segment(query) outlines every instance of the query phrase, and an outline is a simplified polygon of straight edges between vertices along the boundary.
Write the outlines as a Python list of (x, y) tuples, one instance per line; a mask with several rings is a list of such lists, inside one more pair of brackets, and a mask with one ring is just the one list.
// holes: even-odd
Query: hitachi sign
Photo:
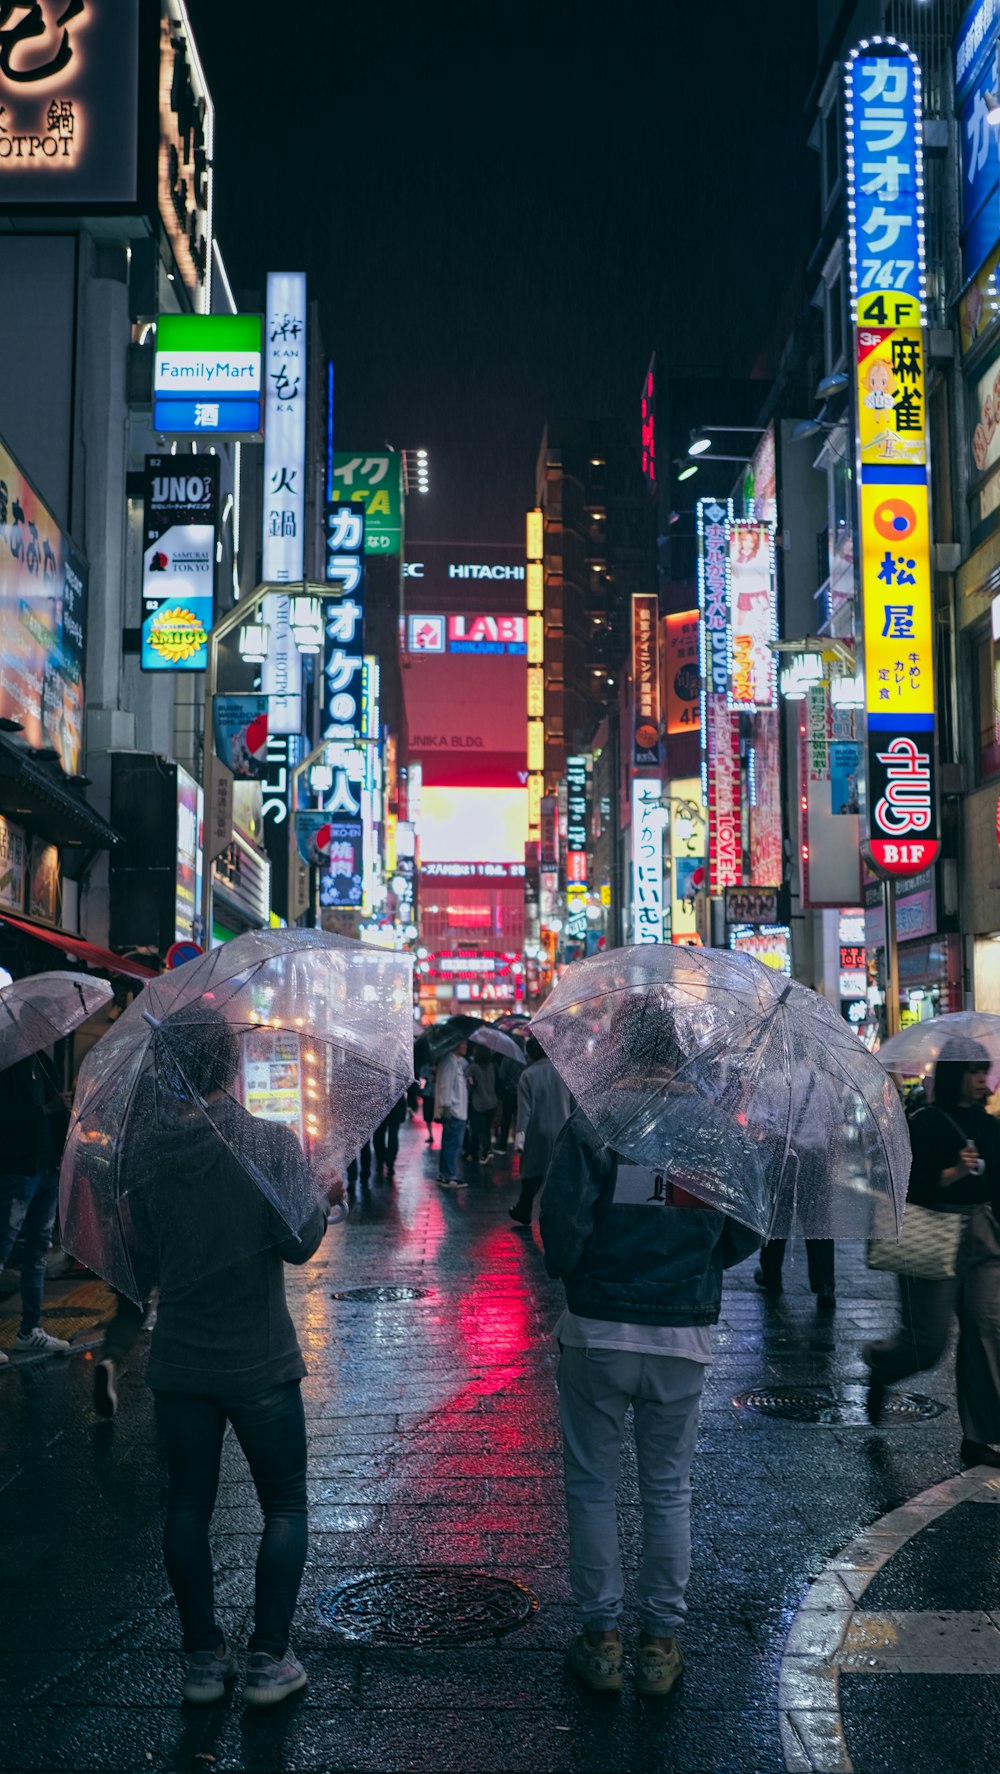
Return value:
[(523, 580), (526, 574), (523, 565), (448, 564), (448, 578), (476, 580)]

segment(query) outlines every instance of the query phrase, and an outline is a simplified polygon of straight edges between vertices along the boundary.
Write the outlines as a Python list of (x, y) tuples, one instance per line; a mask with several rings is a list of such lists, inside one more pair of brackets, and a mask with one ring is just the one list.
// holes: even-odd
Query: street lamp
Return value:
[(214, 730), (214, 703), (217, 693), (218, 662), (220, 643), (235, 630), (239, 629), (238, 645), (241, 657), (248, 662), (262, 663), (267, 656), (270, 637), (269, 625), (259, 620), (259, 614), (267, 598), (276, 595), (290, 598), (294, 604), (306, 599), (319, 606), (320, 600), (338, 595), (331, 586), (302, 583), (263, 582), (248, 599), (240, 601), (215, 624), (207, 635), (203, 762), (204, 823), (206, 836), (203, 859), (201, 908), (205, 951), (212, 947), (213, 911), (213, 871), (215, 858), (208, 855), (210, 847), (207, 836), (213, 818), (216, 769)]
[(705, 453), (712, 449), (712, 435), (717, 434), (745, 435), (762, 436), (765, 428), (754, 426), (711, 425), (694, 428), (691, 432), (687, 453), (691, 456), (696, 457)]

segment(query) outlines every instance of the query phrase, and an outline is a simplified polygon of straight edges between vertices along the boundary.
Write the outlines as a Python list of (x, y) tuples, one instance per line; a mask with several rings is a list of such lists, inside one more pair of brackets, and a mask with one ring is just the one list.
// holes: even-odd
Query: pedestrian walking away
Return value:
[(468, 1044), (463, 1040), (438, 1064), (436, 1076), (434, 1118), (441, 1121), (442, 1129), (438, 1181), (443, 1188), (458, 1188), (466, 1186), (464, 1178), (458, 1174), (461, 1153), (468, 1120), (469, 1102), (465, 1057)]
[(932, 1105), (915, 1113), (910, 1121), (913, 1161), (907, 1202), (942, 1217), (942, 1237), (950, 1231), (945, 1216), (961, 1215), (962, 1224), (952, 1274), (938, 1280), (901, 1272), (898, 1276), (901, 1323), (894, 1337), (863, 1349), (871, 1373), (866, 1403), (871, 1423), (880, 1421), (887, 1387), (934, 1366), (945, 1351), (954, 1315), (958, 1316), (959, 1338), (956, 1360), (957, 1401), (962, 1432), (961, 1457), (964, 1463), (1000, 1466), (1000, 1229), (995, 1216), (1000, 1208), (1000, 1124), (985, 1108), (989, 1092), (990, 1055), (966, 1042), (946, 1045), (935, 1068)]
[[(20, 1354), (62, 1355), (69, 1354), (70, 1342), (47, 1331), (41, 1325), (47, 1254), (51, 1246), (58, 1202), (59, 1164), (68, 1126), (68, 1112), (51, 1065), (43, 1054), (38, 1054), (0, 1070), (0, 1121), (4, 1135), (0, 1151), (0, 1270), (4, 1266), (20, 1236), (22, 1249), (20, 1275), (21, 1317), (13, 1348)], [(8, 1356), (0, 1349), (0, 1365), (7, 1364)]]
[(511, 1127), (516, 1121), (518, 1083), (524, 1068), (524, 1061), (506, 1054), (501, 1060), (498, 1077), (499, 1113), (495, 1144), (497, 1150), (505, 1151), (508, 1145)]
[[(813, 1065), (798, 1062), (792, 1072), (790, 1098), (777, 1098), (773, 1080), (763, 1078), (757, 1095), (762, 1125), (766, 1126), (769, 1120), (775, 1131), (787, 1137), (796, 1154), (797, 1168), (796, 1185), (807, 1199), (822, 1193), (823, 1168), (842, 1119), (840, 1105), (829, 1079)], [(833, 1238), (806, 1238), (808, 1286), (816, 1297), (818, 1311), (835, 1311), (835, 1246)], [(782, 1269), (788, 1240), (777, 1237), (764, 1243), (754, 1277), (756, 1284), (773, 1296), (783, 1293)], [(771, 1105), (769, 1095), (776, 1097)]]
[(152, 1330), (156, 1316), (156, 1294), (154, 1288), (153, 1297), (139, 1305), (120, 1292), (115, 1291), (115, 1311), (106, 1328), (100, 1353), (95, 1364), (92, 1391), (93, 1405), (96, 1413), (106, 1420), (116, 1416), (118, 1404), (118, 1384), (130, 1354), (144, 1329)]
[(493, 1149), (492, 1127), (498, 1104), (496, 1073), (492, 1053), (473, 1042), (468, 1073), (470, 1153), (471, 1160), (485, 1167), (491, 1162)]
[[(705, 1368), (712, 1360), (712, 1328), (720, 1313), (723, 1270), (747, 1257), (760, 1243), (754, 1232), (674, 1186), (668, 1172), (623, 1161), (599, 1138), (578, 1108), (557, 1140), (541, 1203), (541, 1231), (548, 1272), (564, 1280), (567, 1305), (555, 1328), (560, 1350), (558, 1376), (572, 1591), (583, 1623), (568, 1649), (568, 1667), (584, 1684), (597, 1691), (616, 1691), (623, 1685), (623, 1648), (620, 1632), (624, 1593), (616, 1498), (626, 1412), (632, 1405), (643, 1517), (643, 1557), (636, 1590), (642, 1619), (634, 1669), (639, 1692), (656, 1697), (669, 1693), (684, 1667), (677, 1635), (686, 1613), (685, 1597), (691, 1566), (690, 1475)], [(655, 1053), (651, 1040), (653, 1012), (642, 1021), (642, 1066), (667, 1081), (679, 1062), (669, 1015), (661, 1012)]]
[(388, 1180), (393, 1180), (399, 1145), (399, 1132), (406, 1119), (407, 1098), (404, 1094), (374, 1131), (372, 1138), (374, 1153), (376, 1173), (385, 1175)]
[[(230, 1095), (239, 1065), (239, 1040), (216, 1012), (187, 1008), (182, 1027), (184, 1075), (196, 1101), (150, 1091), (140, 1150), (148, 1178), (130, 1202), (137, 1238), (148, 1266), (147, 1281), (159, 1284), (159, 1302), (147, 1373), (167, 1458), (168, 1492), (163, 1555), (181, 1620), (188, 1665), (182, 1696), (190, 1702), (214, 1702), (237, 1673), (237, 1661), (216, 1620), (209, 1534), (227, 1425), (231, 1425), (250, 1469), (265, 1521), (256, 1567), (254, 1624), (245, 1693), (248, 1704), (271, 1705), (304, 1686), (308, 1677), (290, 1647), (291, 1626), (307, 1550), (306, 1439), (300, 1384), (305, 1368), (285, 1299), (283, 1264), (306, 1262), (323, 1240), (328, 1215), (318, 1207), (296, 1238), (251, 1181), (232, 1150), (246, 1152), (262, 1177), (305, 1173), (305, 1158), (291, 1129), (251, 1118)], [(191, 1281), (190, 1251), (197, 1242), (214, 1241), (222, 1265)], [(227, 1237), (238, 1224), (241, 1257), (225, 1264)], [(126, 1166), (140, 1157), (126, 1142), (121, 1161)], [(161, 1043), (170, 1042), (170, 1017), (159, 1028)]]
[(544, 1181), (556, 1141), (572, 1110), (572, 1097), (537, 1040), (529, 1036), (526, 1048), (527, 1065), (519, 1071), (515, 1144), (515, 1173), (520, 1179), (519, 1199), (509, 1210), (510, 1216), (518, 1226), (530, 1226), (534, 1201)]

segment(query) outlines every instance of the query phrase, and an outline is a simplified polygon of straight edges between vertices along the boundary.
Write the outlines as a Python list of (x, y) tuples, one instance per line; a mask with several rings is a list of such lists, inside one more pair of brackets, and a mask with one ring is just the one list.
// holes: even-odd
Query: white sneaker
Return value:
[(452, 1177), (439, 1177), (437, 1180), (439, 1185), (443, 1188), (450, 1189), (457, 1189), (466, 1187), (467, 1185), (464, 1178)]
[(56, 1354), (69, 1354), (71, 1345), (68, 1341), (51, 1335), (40, 1326), (36, 1326), (31, 1332), (26, 1334), (18, 1333), (15, 1339), (15, 1350), (21, 1352)]
[(9, 1358), (5, 1351), (0, 1350), (0, 1366), (8, 1364)]

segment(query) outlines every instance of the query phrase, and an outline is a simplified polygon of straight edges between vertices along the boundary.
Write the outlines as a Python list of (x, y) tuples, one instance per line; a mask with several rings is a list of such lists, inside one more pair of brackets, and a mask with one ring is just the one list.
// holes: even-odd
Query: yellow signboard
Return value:
[(527, 711), (529, 719), (534, 718), (540, 719), (544, 717), (544, 671), (540, 665), (532, 665), (527, 668)]
[[(927, 461), (924, 403), (924, 349), (920, 327), (862, 326), (858, 330), (858, 404), (860, 459), (863, 465), (901, 464), (922, 467)], [(903, 298), (905, 306), (916, 311), (916, 303)], [(889, 298), (876, 297), (881, 309)]]
[(870, 711), (898, 714), (933, 713), (934, 701), (928, 491), (926, 485), (875, 483), (861, 486), (864, 604), (866, 701)]
[(543, 611), (544, 605), (544, 576), (543, 565), (541, 561), (528, 561), (526, 568), (526, 602), (528, 611), (539, 612)]

